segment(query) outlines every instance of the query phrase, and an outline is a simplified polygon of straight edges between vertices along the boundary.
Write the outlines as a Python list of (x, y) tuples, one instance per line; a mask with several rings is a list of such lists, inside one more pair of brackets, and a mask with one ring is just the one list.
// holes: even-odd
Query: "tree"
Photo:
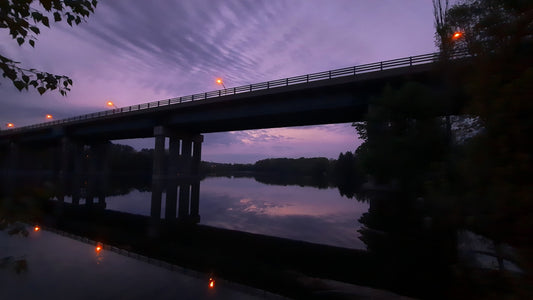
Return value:
[(452, 48), (452, 45), (449, 37), (450, 37), (452, 32), (448, 22), (447, 21), (447, 13), (449, 9), (449, 1), (445, 0), (444, 5), (441, 0), (433, 0), (433, 8), (435, 24), (434, 24), (436, 32), (435, 33), (435, 37), (436, 43), (444, 57), (448, 57), (447, 56)]
[(365, 172), (373, 177), (377, 183), (389, 184), (396, 183), (403, 192), (417, 198), (423, 191), (423, 186), (434, 162), (442, 160), (445, 155), (447, 147), (447, 137), (443, 125), (442, 117), (448, 105), (439, 97), (438, 92), (417, 82), (408, 82), (398, 87), (387, 86), (379, 97), (373, 99), (364, 123), (355, 124), (357, 132), (365, 141), (356, 151), (356, 159)]
[(532, 187), (529, 179), (533, 176), (531, 166), (533, 148), (531, 142), (533, 124), (530, 117), (533, 112), (533, 30), (533, 2), (522, 0), (463, 0), (450, 7), (446, 14), (447, 27), (461, 29), (463, 37), (456, 46), (466, 49), (472, 54), (471, 65), (467, 71), (456, 72), (457, 77), (463, 80), (462, 84), (467, 87), (467, 100), (462, 113), (478, 116), (485, 129), (462, 148), (457, 156), (454, 182), (444, 183), (445, 189), (458, 191), (448, 197), (458, 201), (463, 208), (464, 214), (470, 217), (471, 226), (496, 239), (505, 239), (515, 241), (524, 240), (533, 234), (533, 210)]
[[(86, 20), (96, 7), (97, 0), (88, 1), (76, 0), (0, 0), (0, 28), (9, 30), (10, 36), (21, 46), (27, 43), (33, 48), (41, 31), (42, 26), (49, 27), (51, 17), (56, 22), (66, 21), (70, 26), (77, 25)], [(62, 75), (57, 75), (38, 70), (32, 68), (28, 69), (21, 67), (20, 62), (15, 61), (0, 54), (0, 68), (3, 72), (2, 76), (11, 80), (15, 87), (19, 90), (34, 88), (42, 95), (45, 91), (58, 89), (61, 95), (66, 95), (73, 83), (69, 77)], [(36, 9), (39, 4), (42, 9)]]

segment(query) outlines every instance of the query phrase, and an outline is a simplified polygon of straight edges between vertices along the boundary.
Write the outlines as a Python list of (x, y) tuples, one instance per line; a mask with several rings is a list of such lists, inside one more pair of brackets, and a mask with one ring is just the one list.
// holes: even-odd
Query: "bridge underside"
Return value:
[(415, 81), (434, 86), (436, 81), (430, 75), (431, 65), (418, 65), (410, 67), (394, 69), (380, 72), (363, 74), (351, 77), (343, 77), (256, 91), (176, 104), (135, 111), (113, 114), (95, 119), (79, 120), (56, 126), (39, 128), (11, 134), (4, 132), (0, 144), (12, 142), (43, 145), (47, 143), (55, 144), (64, 136), (89, 143), (106, 140), (112, 140), (154, 137), (154, 127), (163, 126), (177, 132), (201, 134), (205, 133), (295, 126), (329, 124), (358, 121), (362, 119), (367, 110), (369, 101), (381, 93), (386, 85), (398, 85), (407, 81)]

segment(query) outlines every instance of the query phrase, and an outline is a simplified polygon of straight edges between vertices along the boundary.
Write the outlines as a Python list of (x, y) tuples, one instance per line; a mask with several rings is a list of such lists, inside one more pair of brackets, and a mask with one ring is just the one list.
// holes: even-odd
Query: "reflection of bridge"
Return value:
[[(200, 178), (183, 178), (175, 177), (166, 179), (152, 180), (152, 186), (150, 208), (150, 215), (154, 220), (163, 219), (170, 222), (177, 220), (181, 222), (192, 223), (199, 223), (200, 219), (199, 209), (200, 187)], [(56, 198), (59, 203), (68, 203), (67, 197), (71, 197), (70, 206), (75, 207), (93, 209), (105, 209), (107, 205), (106, 199), (109, 195), (110, 188), (108, 182), (109, 178), (106, 176), (85, 175), (80, 177), (79, 174), (75, 174), (69, 178), (61, 178), (57, 181), (55, 190), (51, 198)], [(162, 214), (163, 191), (166, 193), (165, 202), (165, 209)], [(39, 187), (39, 182), (34, 184)], [(81, 200), (85, 200), (83, 205)]]
[[(202, 133), (277, 127), (348, 122), (360, 120), (368, 108), (369, 99), (381, 93), (383, 86), (399, 84), (408, 81), (417, 81), (429, 85), (443, 85), (440, 81), (429, 75), (441, 55), (437, 53), (409, 57), (271, 81), (126, 107), (55, 121), (18, 128), (0, 132), (0, 147), (8, 152), (6, 165), (11, 169), (16, 169), (23, 148), (56, 147), (57, 168), (63, 175), (70, 171), (82, 173), (84, 168), (96, 172), (105, 172), (106, 160), (106, 143), (110, 140), (132, 138), (155, 137), (155, 149), (153, 175), (155, 179), (167, 177), (196, 177), (201, 157)], [(169, 137), (169, 162), (164, 163), (165, 141)], [(88, 149), (85, 158), (89, 162), (84, 165), (83, 160), (84, 149)], [(464, 54), (457, 54), (452, 58), (462, 58)]]

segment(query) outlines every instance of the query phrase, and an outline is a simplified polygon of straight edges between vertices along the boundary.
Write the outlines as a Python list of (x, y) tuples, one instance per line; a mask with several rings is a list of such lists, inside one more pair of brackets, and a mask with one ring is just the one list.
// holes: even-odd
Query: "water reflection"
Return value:
[[(342, 196), (336, 189), (292, 185), (284, 186), (268, 185), (251, 178), (208, 177), (202, 180), (162, 180), (151, 185), (142, 180), (130, 185), (116, 178), (111, 179), (105, 189), (93, 193), (86, 190), (90, 185), (80, 185), (78, 193), (67, 180), (61, 189), (50, 177), (20, 180), (21, 189), (12, 188), (11, 196), (3, 196), (2, 211), (17, 212), (16, 206), (30, 216), (21, 217), (40, 221), (32, 224), (44, 224), (110, 244), (133, 250), (147, 256), (156, 257), (181, 266), (199, 269), (207, 273), (215, 269), (260, 287), (284, 286), (285, 290), (301, 290), (300, 273), (387, 289), (405, 295), (426, 298), (435, 298), (434, 292), (439, 290), (439, 298), (446, 298), (457, 284), (479, 284), (468, 275), (476, 266), (466, 263), (480, 258), (479, 254), (496, 257), (497, 269), (503, 274), (520, 272), (520, 264), (509, 264), (516, 261), (504, 245), (494, 245), (495, 251), (507, 255), (504, 259), (485, 249), (465, 250), (465, 234), (457, 234), (458, 228), (450, 224), (449, 216), (441, 210), (434, 210), (421, 199), (410, 199), (392, 191), (368, 190), (356, 195), (362, 202)], [(91, 249), (94, 261), (99, 266), (108, 264), (108, 255)], [(298, 270), (298, 274), (287, 275), (287, 270)], [(487, 280), (486, 273), (481, 273), (480, 281)], [(250, 274), (257, 274), (259, 279), (249, 279)], [(34, 200), (28, 201), (30, 193)]]
[(365, 249), (364, 245), (360, 240), (358, 230), (361, 225), (356, 221), (368, 208), (368, 204), (343, 197), (334, 188), (320, 189), (311, 187), (291, 186), (278, 186), (266, 185), (249, 178), (235, 178), (213, 177), (202, 180), (202, 193), (200, 209), (202, 213), (202, 224), (213, 226), (312, 242), (350, 248)]
[(177, 220), (203, 224), (216, 227), (287, 238), (329, 245), (359, 249), (365, 248), (357, 231), (361, 225), (357, 220), (368, 208), (368, 204), (343, 197), (334, 188), (320, 189), (312, 187), (267, 185), (250, 178), (207, 177), (200, 182), (180, 181), (163, 181), (151, 192), (138, 190), (134, 187), (127, 193), (119, 195), (111, 195), (106, 198), (106, 209), (168, 220)]
[(123, 255), (118, 251), (103, 250), (95, 251), (96, 246), (50, 232), (45, 229), (26, 238), (12, 238), (0, 230), (0, 259), (4, 253), (24, 254), (23, 258), (16, 256), (10, 256), (0, 260), (0, 282), (2, 299), (144, 299), (151, 297), (162, 299), (247, 299), (262, 298), (245, 290), (235, 284), (221, 283), (217, 280), (216, 292), (207, 288), (208, 276), (178, 268), (161, 268), (159, 263), (150, 263)]

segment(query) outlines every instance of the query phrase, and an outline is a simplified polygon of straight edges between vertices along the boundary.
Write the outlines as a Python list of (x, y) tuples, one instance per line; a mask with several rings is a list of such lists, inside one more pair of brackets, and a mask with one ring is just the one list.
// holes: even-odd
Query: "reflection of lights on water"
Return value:
[(38, 226), (34, 226), (34, 230), (35, 232), (40, 231), (40, 227)]
[(103, 245), (101, 243), (97, 243), (96, 248), (95, 246), (96, 258), (96, 263), (99, 264), (103, 261), (104, 257), (102, 250), (103, 250)]
[(215, 280), (213, 278), (209, 278), (209, 288), (212, 289), (215, 287)]

